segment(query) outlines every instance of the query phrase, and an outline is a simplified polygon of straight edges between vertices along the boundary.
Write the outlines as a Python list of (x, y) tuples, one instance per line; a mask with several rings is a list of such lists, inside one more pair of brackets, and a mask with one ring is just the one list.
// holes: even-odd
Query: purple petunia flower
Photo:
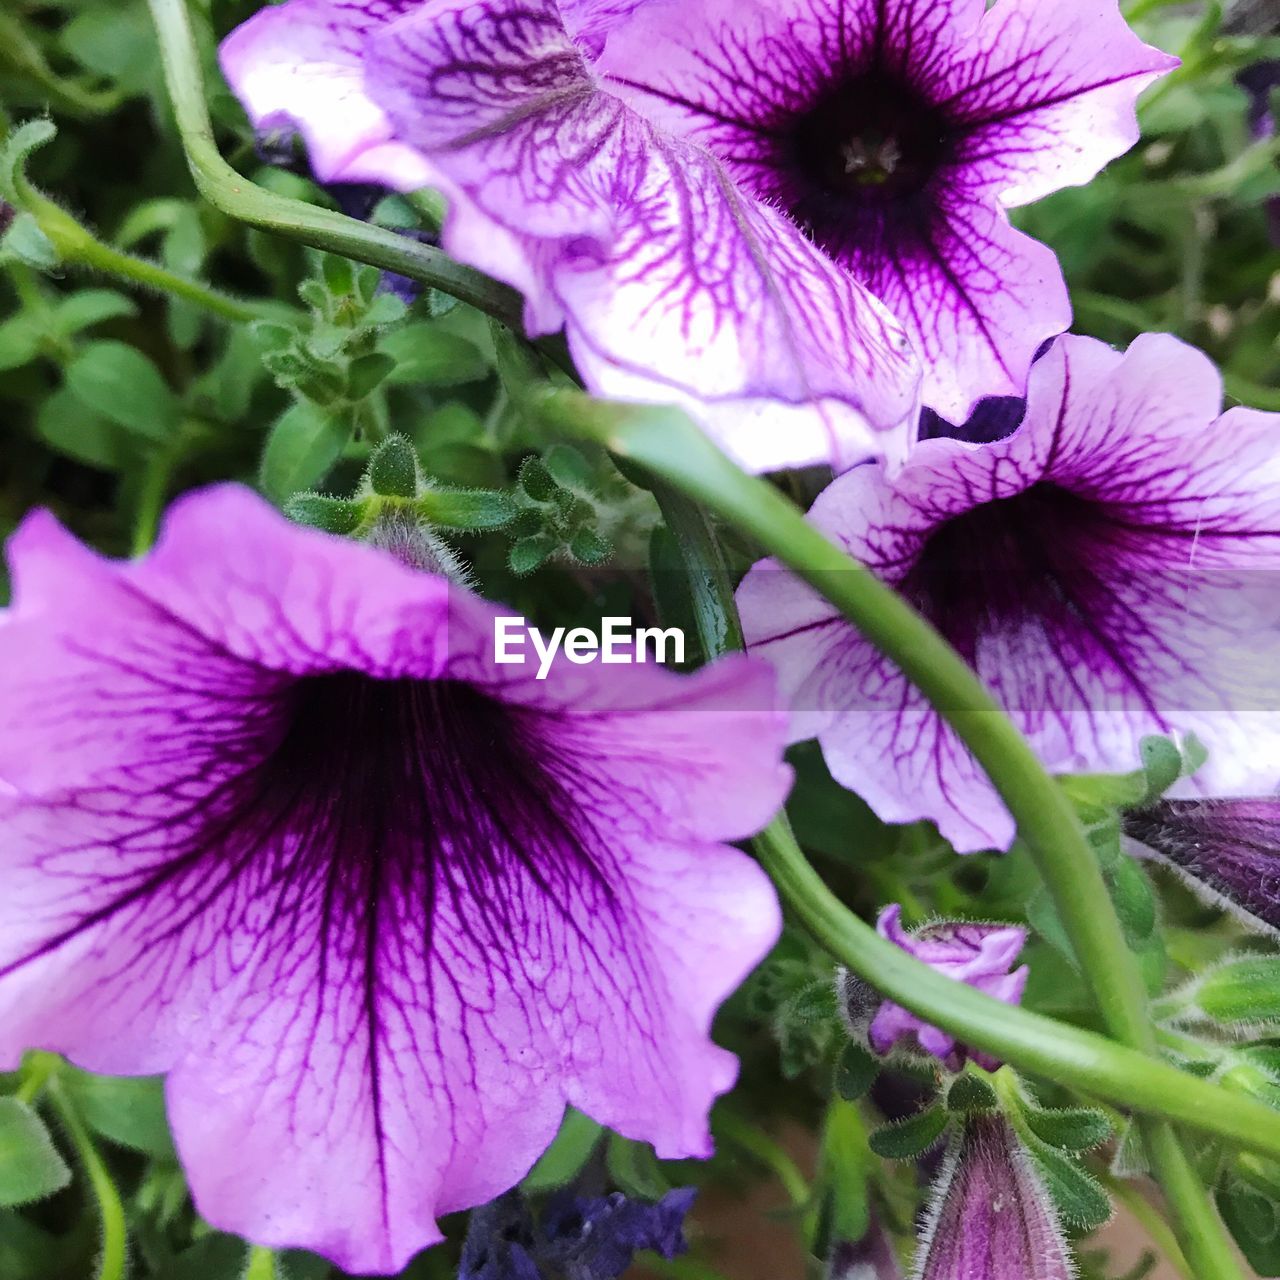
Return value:
[(913, 1274), (919, 1280), (1070, 1280), (1075, 1272), (1050, 1196), (1007, 1120), (997, 1115), (970, 1115), (954, 1140), (935, 1186)]
[(686, 678), (653, 666), (578, 666), (494, 665), (494, 605), (376, 549), (291, 525), (245, 489), (227, 485), (179, 501), (154, 551), (136, 563), (103, 561), (44, 514), (31, 515), (10, 542), (16, 602), (0, 627), (0, 823), (0, 1059), (8, 1070), (27, 1046), (62, 1052), (88, 1070), (117, 1074), (167, 1073), (169, 1115), (201, 1215), (265, 1245), (309, 1247), (354, 1272), (397, 1272), (416, 1249), (439, 1239), (436, 1216), (487, 1201), (517, 1182), (553, 1137), (567, 1102), (668, 1157), (709, 1154), (708, 1107), (735, 1079), (735, 1060), (707, 1037), (714, 1009), (770, 947), (780, 927), (776, 895), (758, 866), (722, 842), (755, 832), (780, 804), (789, 781), (770, 673), (742, 658)]
[(1140, 847), (1134, 852), (1155, 858), (1167, 866), (1203, 898), (1241, 919), (1247, 926), (1280, 936), (1280, 795), (1262, 797), (1202, 800), (1164, 800), (1150, 807), (1124, 815), (1123, 825), (1126, 836)]
[[(1052, 771), (1132, 770), (1144, 735), (1194, 731), (1209, 748), (1209, 762), (1186, 787), (1190, 794), (1248, 794), (1272, 784), (1280, 736), (1280, 611), (1273, 572), (1280, 567), (1280, 416), (1238, 407), (1221, 416), (1221, 379), (1207, 357), (1166, 335), (1141, 337), (1123, 354), (1089, 338), (1064, 337), (1032, 368), (1026, 417), (1013, 435), (988, 445), (941, 439), (922, 442), (899, 477), (865, 466), (838, 479), (816, 501), (810, 518), (909, 598), (971, 663)], [(809, 589), (768, 561), (750, 571), (738, 593), (750, 649), (774, 661), (793, 704), (793, 738), (818, 736), (832, 774), (892, 823), (931, 818), (960, 852), (1010, 845), (1015, 825), (982, 770), (952, 730), (899, 672)]]
[(323, 180), (378, 180), (398, 189), (437, 185), (450, 201), (442, 243), (451, 254), (517, 287), (526, 297), (526, 328), (537, 335), (565, 326), (573, 356), (589, 387), (599, 395), (687, 406), (742, 464), (756, 470), (826, 461), (842, 468), (871, 456), (902, 457), (914, 436), (920, 368), (900, 325), (851, 274), (810, 241), (793, 219), (731, 178), (726, 163), (701, 146), (661, 129), (621, 99), (624, 87), (602, 80), (590, 61), (628, 22), (636, 1), (566, 0), (362, 0), (294, 0), (259, 14), (224, 42), (221, 64), (258, 126), (292, 118), (309, 142), (313, 167)]
[[(901, 926), (901, 905), (893, 904), (882, 909), (876, 924), (880, 935), (954, 981), (961, 982), (1009, 1005), (1020, 1004), (1029, 974), (1027, 966), (1010, 969), (1026, 942), (1027, 930), (1017, 926), (964, 921), (938, 921), (909, 932)], [(880, 1003), (866, 1030), (871, 1050), (886, 1057), (900, 1042), (908, 1041), (923, 1052), (939, 1059), (951, 1070), (960, 1070), (967, 1056), (992, 1069), (999, 1065), (987, 1056), (958, 1046), (954, 1038), (889, 1000)]]
[(633, 88), (638, 103), (666, 125), (707, 147), (744, 189), (787, 213), (819, 247), (871, 289), (903, 323), (925, 362), (924, 402), (950, 421), (963, 422), (980, 396), (1023, 394), (1032, 357), (1039, 343), (1068, 329), (1072, 311), (1055, 253), (1012, 229), (1003, 210), (1085, 181), (1139, 139), (1134, 104), (1140, 91), (1178, 61), (1141, 43), (1123, 22), (1117, 0), (999, 0), (989, 12), (982, 0), (653, 0), (611, 34), (600, 69)]

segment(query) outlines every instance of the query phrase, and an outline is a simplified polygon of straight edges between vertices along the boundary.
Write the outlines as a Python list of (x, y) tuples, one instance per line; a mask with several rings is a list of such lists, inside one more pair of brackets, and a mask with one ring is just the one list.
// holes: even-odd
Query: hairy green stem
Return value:
[(127, 1231), (123, 1205), (118, 1191), (79, 1114), (55, 1075), (47, 1084), (47, 1095), (54, 1106), (88, 1176), (98, 1205), (103, 1234), (102, 1248), (96, 1280), (124, 1280), (127, 1257)]
[(200, 62), (185, 0), (148, 0), (158, 37), (166, 82), (186, 156), (198, 190), (205, 199), (231, 217), (261, 229), (282, 234), (306, 244), (401, 274), (461, 299), (517, 330), (521, 328), (522, 304), (516, 291), (448, 258), (441, 250), (387, 230), (316, 206), (271, 193), (246, 179), (231, 167), (217, 149), (205, 98)]

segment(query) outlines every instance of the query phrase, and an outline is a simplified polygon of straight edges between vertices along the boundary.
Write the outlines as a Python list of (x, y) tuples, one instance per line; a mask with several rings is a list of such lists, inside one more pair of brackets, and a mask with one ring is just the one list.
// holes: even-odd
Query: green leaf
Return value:
[(547, 449), (542, 456), (543, 465), (558, 484), (567, 488), (591, 489), (593, 482), (591, 467), (582, 453), (571, 446), (558, 443)]
[(66, 385), (84, 405), (134, 434), (156, 442), (166, 441), (177, 425), (180, 414), (179, 402), (153, 364), (137, 348), (115, 341), (98, 341), (85, 346), (66, 370)]
[(872, 1151), (884, 1158), (897, 1160), (914, 1159), (936, 1145), (945, 1132), (949, 1122), (948, 1113), (940, 1106), (934, 1105), (909, 1118), (880, 1128), (870, 1134), (869, 1143)]
[(576, 560), (585, 565), (596, 566), (604, 563), (611, 557), (613, 549), (611, 543), (591, 529), (580, 529), (572, 538), (569, 544), (569, 551)]
[(417, 458), (412, 444), (403, 436), (391, 435), (376, 448), (370, 460), (366, 473), (368, 483), (374, 494), (385, 497), (416, 498), (420, 485), (420, 473)]
[(57, 128), (50, 119), (38, 118), (26, 122), (11, 132), (0, 147), (0, 195), (11, 205), (21, 207), (23, 202), (20, 187), (26, 163), (32, 153), (52, 142), (57, 135)]
[(850, 1041), (845, 1047), (837, 1063), (834, 1083), (838, 1096), (848, 1102), (857, 1101), (868, 1092), (879, 1073), (882, 1064), (869, 1050), (856, 1042)]
[(292, 494), (312, 488), (322, 480), (337, 460), (350, 437), (350, 426), (344, 419), (328, 413), (316, 405), (303, 401), (294, 404), (279, 418), (271, 430), (264, 452), (260, 470), (260, 483), (267, 496), (281, 502)]
[(465, 490), (428, 488), (417, 500), (417, 509), (421, 516), (430, 523), (449, 528), (476, 531), (502, 528), (510, 524), (519, 511), (510, 495), (502, 491), (485, 489)]
[(1084, 774), (1059, 776), (1058, 782), (1081, 816), (1087, 821), (1095, 821), (1118, 810), (1130, 808), (1142, 802), (1147, 792), (1146, 777), (1140, 770), (1126, 774)]
[(1044, 1109), (1028, 1103), (1024, 1112), (1029, 1127), (1041, 1140), (1053, 1147), (1074, 1152), (1088, 1151), (1099, 1146), (1108, 1139), (1112, 1131), (1110, 1123), (1103, 1113), (1088, 1108)]
[(1156, 736), (1149, 736), (1142, 739), (1140, 746), (1140, 755), (1147, 786), (1146, 800), (1153, 800), (1162, 795), (1183, 775), (1183, 757), (1177, 746), (1167, 738)]
[(554, 554), (557, 548), (555, 540), (545, 535), (536, 535), (521, 538), (511, 546), (508, 556), (508, 564), (512, 572), (518, 576), (526, 576), (536, 571)]
[(70, 1182), (71, 1172), (59, 1154), (45, 1126), (34, 1110), (16, 1098), (0, 1096), (0, 1206), (12, 1207), (43, 1199), (59, 1191)]
[(1233, 1237), (1256, 1274), (1266, 1276), (1280, 1275), (1280, 1234), (1277, 1229), (1274, 1205), (1248, 1188), (1238, 1185), (1217, 1193), (1216, 1199), (1220, 1212)]
[(60, 334), (68, 337), (105, 321), (137, 314), (137, 306), (131, 299), (115, 291), (106, 289), (86, 289), (71, 295), (57, 305), (54, 312), (52, 327)]
[(521, 465), (518, 475), (518, 484), (533, 501), (542, 503), (552, 501), (559, 491), (559, 486), (541, 459), (535, 456), (529, 456)]
[(441, 388), (475, 382), (488, 376), (492, 370), (484, 353), (473, 343), (430, 322), (409, 324), (386, 333), (379, 339), (378, 352), (393, 363), (387, 377), (387, 385)]
[(15, 369), (27, 364), (40, 353), (40, 335), (33, 318), (26, 314), (19, 314), (0, 324), (0, 371)]
[(353, 401), (363, 400), (373, 392), (395, 369), (394, 361), (386, 354), (375, 352), (352, 360), (348, 368), (347, 381), (347, 396)]
[(1230, 1024), (1274, 1021), (1280, 1019), (1280, 955), (1249, 955), (1236, 958), (1207, 973), (1200, 979), (1196, 996), (1196, 1004), (1205, 1015), (1217, 1021)]
[(990, 1111), (996, 1108), (998, 1101), (995, 1089), (982, 1075), (967, 1070), (952, 1082), (946, 1094), (946, 1106), (949, 1111), (955, 1113), (967, 1113), (977, 1111)]
[(1109, 1198), (1101, 1186), (1073, 1161), (1048, 1144), (1031, 1139), (1028, 1145), (1047, 1189), (1059, 1213), (1065, 1221), (1084, 1231), (1093, 1230), (1107, 1222), (1112, 1215), (1112, 1206)]
[(0, 240), (0, 256), (7, 254), (38, 271), (50, 271), (56, 268), (61, 260), (58, 250), (31, 214), (20, 211)]
[(613, 1181), (627, 1195), (651, 1202), (656, 1201), (672, 1189), (672, 1184), (665, 1175), (652, 1147), (646, 1143), (629, 1140), (617, 1134), (610, 1134), (606, 1157), (607, 1169)]
[(556, 1137), (522, 1182), (521, 1187), (527, 1193), (554, 1190), (569, 1183), (583, 1167), (594, 1151), (603, 1132), (599, 1124), (581, 1112), (568, 1107)]
[(157, 1158), (173, 1160), (176, 1156), (166, 1114), (162, 1077), (123, 1077), (101, 1076), (69, 1068), (60, 1077), (85, 1122), (98, 1133), (109, 1140)]
[(66, 388), (61, 388), (47, 398), (36, 414), (35, 426), (37, 434), (55, 451), (90, 466), (106, 471), (122, 471), (136, 464), (137, 457), (127, 432), (119, 426), (87, 408)]
[(363, 516), (363, 506), (359, 502), (312, 493), (302, 493), (291, 496), (284, 505), (284, 514), (294, 522), (337, 535), (349, 535), (358, 527)]

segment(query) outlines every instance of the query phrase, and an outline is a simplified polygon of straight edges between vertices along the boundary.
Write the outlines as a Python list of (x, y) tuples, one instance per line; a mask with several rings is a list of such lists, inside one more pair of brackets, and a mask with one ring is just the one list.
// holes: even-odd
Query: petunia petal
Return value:
[(252, 121), (260, 130), (286, 125), (296, 128), (305, 139), (314, 173), (323, 182), (376, 182), (405, 192), (427, 186), (433, 181), (433, 169), (424, 157), (397, 137), (387, 116), (365, 90), (365, 45), (373, 29), (420, 6), (423, 0), (289, 0), (283, 5), (264, 8), (232, 33), (219, 49), (223, 73), (243, 103)]
[(269, 1245), (317, 1249), (351, 1272), (393, 1272), (438, 1235), (437, 1215), (486, 1201), (518, 1180), (550, 1141), (567, 1102), (671, 1157), (708, 1154), (708, 1106), (735, 1078), (735, 1060), (708, 1039), (713, 1010), (775, 940), (780, 924), (776, 897), (760, 868), (721, 841), (763, 824), (784, 796), (790, 773), (780, 764), (782, 725), (767, 672), (743, 659), (688, 679), (652, 666), (605, 674), (558, 663), (544, 684), (493, 663), (491, 606), (371, 549), (292, 527), (246, 491), (227, 487), (186, 498), (164, 528), (157, 550), (137, 564), (112, 565), (85, 551), (43, 516), (15, 539), (16, 606), (0, 630), (5, 897), (0, 904), (0, 1055), (9, 1064), (30, 1045), (59, 1050), (87, 1068), (125, 1074), (166, 1070), (173, 1130), (201, 1213), (213, 1223)]
[(403, 138), (426, 152), (464, 194), (445, 242), (460, 257), (466, 247), (453, 239), (474, 208), (524, 246), (524, 271), (539, 281), (531, 305), (542, 326), (564, 315), (574, 356), (593, 390), (608, 395), (687, 405), (726, 447), (753, 470), (826, 460), (842, 467), (877, 453), (900, 458), (909, 440), (918, 370), (903, 333), (885, 309), (778, 214), (740, 192), (708, 152), (660, 133), (595, 82), (550, 0), (472, 4), (452, 0), (383, 30), (376, 39), (377, 95)]
[(974, 72), (948, 103), (965, 127), (966, 139), (960, 161), (969, 176), (1010, 206), (1025, 204), (1070, 185), (1082, 185), (1139, 140), (1135, 106), (1142, 89), (1180, 64), (1177, 58), (1144, 44), (1128, 27), (1115, 0), (999, 0), (980, 25), (973, 61)]
[[(1145, 734), (1195, 731), (1209, 747), (1210, 762), (1187, 789), (1231, 795), (1267, 787), (1280, 740), (1280, 616), (1270, 578), (1280, 558), (1280, 475), (1275, 447), (1278, 417), (1239, 409), (1217, 418), (1221, 384), (1207, 359), (1170, 337), (1140, 338), (1124, 356), (1090, 339), (1065, 338), (1033, 368), (1026, 420), (1009, 438), (981, 447), (944, 439), (924, 442), (895, 481), (872, 467), (849, 472), (818, 498), (811, 517), (907, 594), (974, 666), (1050, 769), (1064, 772), (1132, 769)], [(966, 749), (916, 691), (860, 637), (832, 620), (806, 630), (805, 618), (819, 611), (792, 587), (775, 588), (776, 568), (753, 568), (740, 594), (751, 649), (775, 661), (785, 688), (802, 699), (794, 732), (815, 723), (833, 776), (862, 795), (889, 822), (932, 818), (960, 850), (1008, 846), (1012, 820)]]

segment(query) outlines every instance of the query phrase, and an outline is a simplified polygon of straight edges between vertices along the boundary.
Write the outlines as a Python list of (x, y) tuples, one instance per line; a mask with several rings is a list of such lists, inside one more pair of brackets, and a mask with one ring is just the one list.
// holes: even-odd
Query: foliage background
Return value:
[[(42, 505), (107, 554), (125, 555), (147, 546), (166, 500), (210, 480), (243, 479), (279, 502), (312, 486), (343, 495), (354, 487), (373, 441), (394, 430), (412, 439), (428, 472), (445, 485), (510, 490), (524, 510), (513, 531), (459, 539), (484, 589), (548, 625), (621, 613), (685, 620), (670, 548), (651, 499), (598, 458), (553, 449), (542, 470), (528, 460), (548, 445), (503, 390), (510, 354), (482, 316), (430, 294), (405, 308), (377, 277), (235, 224), (195, 198), (166, 99), (144, 0), (7, 0), (0, 12), (0, 131), (47, 112), (58, 135), (29, 158), (28, 176), (103, 243), (242, 299), (221, 313), (124, 274), (91, 272), (53, 251), (21, 209), (0, 205), (0, 478), (0, 534)], [(1241, 70), (1280, 57), (1280, 4), (1174, 4), (1139, 0), (1128, 7), (1143, 36), (1185, 60), (1143, 103), (1143, 143), (1094, 182), (1019, 213), (1019, 225), (1058, 250), (1073, 291), (1078, 330), (1121, 345), (1142, 331), (1170, 331), (1206, 349), (1222, 367), (1229, 401), (1280, 411), (1280, 150), (1256, 125), (1266, 106), (1237, 83)], [(649, 1151), (574, 1120), (532, 1179), (536, 1191), (575, 1177), (649, 1196), (690, 1181), (744, 1196), (753, 1182), (781, 1179), (797, 1204), (769, 1229), (854, 1239), (873, 1202), (907, 1236), (919, 1189), (913, 1166), (874, 1163), (849, 1103), (830, 1105), (833, 1068), (842, 1046), (827, 962), (798, 934), (791, 934), (722, 1014), (719, 1036), (744, 1057), (742, 1086), (717, 1112), (722, 1154), (706, 1166), (659, 1166)], [(79, 1280), (100, 1270), (104, 1204), (66, 1114), (77, 1115), (129, 1222), (131, 1275), (168, 1280), (226, 1280), (269, 1263), (198, 1220), (170, 1145), (157, 1081), (102, 1081), (38, 1059), (5, 1087), (34, 1100), (43, 1070), (56, 1071), (47, 1150), (36, 1160), (31, 1135), (0, 1109), (0, 1275), (5, 1280)], [(799, 748), (792, 814), (802, 844), (845, 900), (865, 913), (896, 899), (918, 920), (934, 913), (1031, 920), (1041, 937), (1031, 945), (1029, 1006), (1087, 1024), (1092, 1014), (1023, 857), (956, 859), (928, 827), (888, 829), (826, 776), (816, 750)], [(429, 235), (430, 209), (358, 190), (321, 191), (283, 140), (264, 151), (212, 67), (214, 42), (257, 7), (254, 0), (195, 0), (223, 153), (261, 185)], [(1153, 985), (1206, 965), (1236, 940), (1220, 918), (1163, 884), (1163, 921), (1143, 955)], [(1254, 1195), (1232, 1224), (1259, 1271), (1280, 1273), (1276, 1207)], [(820, 1135), (821, 1171), (811, 1196), (770, 1136), (789, 1124)], [(670, 1272), (712, 1280), (717, 1242), (705, 1227), (692, 1256)], [(461, 1221), (450, 1246), (419, 1258), (406, 1276), (451, 1275)], [(281, 1267), (296, 1280), (334, 1274), (322, 1260), (293, 1255)], [(879, 1083), (875, 1102), (891, 1110), (911, 1079)], [(824, 481), (809, 473), (780, 479), (802, 500)], [(1084, 1245), (1086, 1276), (1117, 1275)]]

